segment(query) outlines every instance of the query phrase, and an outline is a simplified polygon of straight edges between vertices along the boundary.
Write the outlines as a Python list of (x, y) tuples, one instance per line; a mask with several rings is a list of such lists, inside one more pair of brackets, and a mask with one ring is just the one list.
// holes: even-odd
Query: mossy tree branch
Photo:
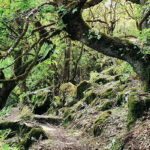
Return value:
[[(92, 30), (84, 20), (81, 13), (84, 8), (84, 4), (85, 6), (89, 2), (85, 0), (81, 0), (77, 2), (76, 1), (76, 5), (72, 5), (72, 9), (68, 9), (68, 13), (61, 17), (63, 21), (66, 26), (65, 30), (69, 35), (71, 39), (76, 40), (81, 42), (87, 46), (103, 54), (108, 56), (117, 58), (126, 61), (130, 64), (141, 79), (144, 82), (149, 84), (150, 82), (150, 77), (149, 79), (150, 72), (149, 68), (150, 62), (150, 56), (148, 55), (145, 56), (141, 51), (141, 49), (137, 46), (133, 44), (126, 40), (122, 40), (119, 38), (109, 37), (102, 33), (97, 33)], [(76, 7), (78, 9), (77, 10), (74, 14), (73, 11)], [(92, 7), (95, 4), (93, 3)], [(137, 4), (137, 1), (133, 1), (136, 2)]]

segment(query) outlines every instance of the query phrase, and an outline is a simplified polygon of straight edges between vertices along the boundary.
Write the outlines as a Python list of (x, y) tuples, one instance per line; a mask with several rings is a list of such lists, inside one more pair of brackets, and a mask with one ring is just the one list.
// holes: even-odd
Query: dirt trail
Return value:
[[(80, 140), (82, 139), (80, 133), (73, 131), (68, 131), (61, 126), (51, 125), (53, 124), (47, 123), (41, 123), (36, 120), (32, 120), (34, 121), (23, 121), (23, 123), (24, 123), (30, 124), (37, 127), (40, 127), (45, 131), (48, 138), (47, 140), (43, 140), (35, 141), (35, 143), (28, 149), (31, 150), (94, 150), (90, 148), (87, 143), (85, 143), (82, 141)], [(11, 114), (2, 119), (5, 121), (16, 121), (18, 120), (19, 110), (18, 108), (13, 108)], [(42, 114), (41, 119), (45, 118), (44, 117)], [(49, 116), (45, 116), (46, 119)]]
[(41, 126), (46, 133), (48, 137), (48, 140), (43, 141), (39, 141), (37, 145), (37, 143), (33, 145), (31, 149), (38, 150), (91, 150), (93, 149), (89, 148), (87, 143), (83, 143), (80, 139), (79, 141), (80, 137), (79, 135), (78, 137), (78, 133), (66, 131), (63, 127), (59, 126), (60, 127), (47, 124), (39, 124), (39, 126)]

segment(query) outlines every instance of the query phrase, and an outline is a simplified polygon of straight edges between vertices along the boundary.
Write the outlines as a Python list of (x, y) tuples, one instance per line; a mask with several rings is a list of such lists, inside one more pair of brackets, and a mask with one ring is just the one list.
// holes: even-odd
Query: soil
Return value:
[[(48, 138), (47, 140), (39, 140), (34, 143), (29, 149), (30, 150), (94, 150), (88, 146), (88, 144), (81, 140), (82, 138), (78, 132), (71, 130), (70, 131), (65, 129), (61, 126), (60, 125), (58, 126), (47, 123), (41, 123), (36, 120), (31, 121), (33, 122), (27, 121), (23, 121), (23, 123), (31, 124), (35, 127), (41, 127), (45, 132)], [(18, 108), (12, 108), (11, 114), (6, 116), (3, 119), (3, 121), (17, 121), (17, 116), (18, 116), (20, 112)], [(43, 117), (47, 118), (47, 116), (43, 116), (42, 114), (41, 119), (43, 119)], [(38, 119), (40, 116), (39, 114)]]

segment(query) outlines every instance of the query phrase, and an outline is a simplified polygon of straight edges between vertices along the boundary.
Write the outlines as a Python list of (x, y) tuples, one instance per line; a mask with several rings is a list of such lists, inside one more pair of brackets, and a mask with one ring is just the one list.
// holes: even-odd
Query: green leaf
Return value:
[(3, 150), (10, 150), (9, 146), (6, 144), (5, 145), (4, 143)]
[(75, 8), (72, 10), (72, 14), (74, 14), (76, 11), (77, 13), (77, 10), (79, 9)]
[(49, 8), (49, 12), (52, 13), (54, 13), (55, 9), (54, 6), (50, 6)]

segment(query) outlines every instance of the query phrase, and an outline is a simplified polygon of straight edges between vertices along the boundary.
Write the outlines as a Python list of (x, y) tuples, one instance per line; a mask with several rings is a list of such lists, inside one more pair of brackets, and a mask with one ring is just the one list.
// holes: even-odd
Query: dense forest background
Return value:
[[(150, 0), (46, 0), (0, 0), (0, 149), (8, 150), (11, 149), (38, 149), (37, 145), (43, 149), (52, 150), (56, 149), (61, 150), (56, 145), (62, 142), (63, 137), (61, 140), (56, 131), (58, 143), (52, 142), (43, 144), (42, 140), (51, 139), (43, 125), (50, 124), (54, 124), (53, 129), (58, 128), (58, 124), (64, 127), (60, 132), (67, 132), (71, 129), (74, 130), (71, 136), (76, 138), (73, 133), (83, 131), (79, 138), (84, 140), (87, 145), (79, 144), (75, 141), (71, 149), (84, 150), (96, 149), (101, 150), (106, 149), (119, 150), (123, 149), (148, 150), (150, 147), (149, 143), (150, 139), (149, 113), (150, 101), (150, 49), (149, 45), (150, 39)], [(136, 139), (141, 130), (147, 132)], [(68, 147), (60, 144), (63, 150), (67, 150)], [(12, 137), (16, 137), (15, 142)], [(142, 138), (147, 140), (141, 140)]]

